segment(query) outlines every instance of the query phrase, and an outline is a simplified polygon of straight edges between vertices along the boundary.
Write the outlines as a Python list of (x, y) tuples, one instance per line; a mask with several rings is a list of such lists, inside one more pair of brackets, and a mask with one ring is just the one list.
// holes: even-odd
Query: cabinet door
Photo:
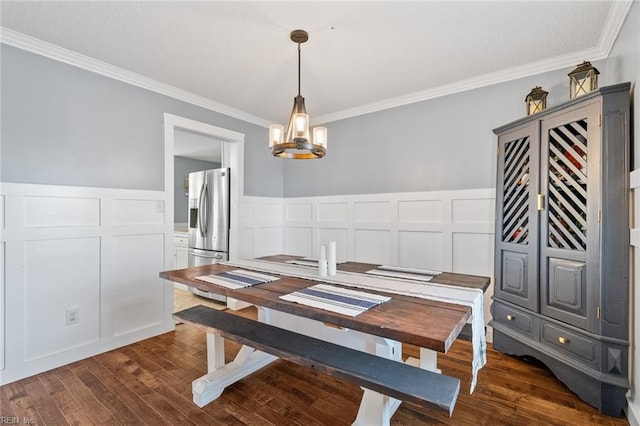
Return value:
[(174, 264), (175, 269), (181, 269), (188, 268), (188, 249), (184, 247), (176, 247), (175, 250), (175, 266)]
[(541, 215), (540, 236), (540, 273), (541, 313), (584, 329), (589, 329), (594, 325), (590, 319), (595, 318), (596, 300), (599, 285), (597, 257), (592, 258), (591, 253), (597, 253), (599, 244), (598, 201), (600, 170), (600, 131), (597, 121), (597, 104), (592, 104), (560, 115), (552, 116), (542, 122), (541, 131), (541, 184), (546, 203)]
[(538, 245), (538, 217), (536, 207), (536, 198), (539, 187), (539, 146), (538, 142), (539, 130), (537, 121), (525, 126), (498, 136), (498, 170), (496, 200), (497, 204), (496, 219), (495, 288), (494, 293), (496, 297), (534, 311), (538, 309), (537, 255)]

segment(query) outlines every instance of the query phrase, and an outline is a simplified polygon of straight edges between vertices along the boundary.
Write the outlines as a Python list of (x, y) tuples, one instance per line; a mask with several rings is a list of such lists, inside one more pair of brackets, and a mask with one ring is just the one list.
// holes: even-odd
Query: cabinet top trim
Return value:
[(497, 135), (501, 134), (508, 130), (530, 121), (537, 120), (548, 115), (572, 105), (581, 103), (594, 98), (607, 94), (617, 92), (630, 91), (631, 85), (630, 81), (625, 83), (622, 83), (603, 87), (594, 91), (550, 108), (538, 113), (524, 117), (494, 129), (493, 132)]

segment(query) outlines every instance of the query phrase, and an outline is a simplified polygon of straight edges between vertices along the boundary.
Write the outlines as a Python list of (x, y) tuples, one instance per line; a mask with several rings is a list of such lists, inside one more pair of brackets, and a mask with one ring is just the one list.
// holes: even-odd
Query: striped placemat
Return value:
[(239, 269), (231, 271), (223, 272), (215, 274), (200, 276), (196, 277), (196, 279), (232, 289), (236, 289), (248, 287), (278, 280), (280, 278), (270, 275)]
[(396, 278), (428, 282), (429, 281), (442, 272), (438, 271), (428, 270), (424, 269), (410, 268), (382, 265), (366, 272), (368, 274)]
[(280, 296), (281, 299), (354, 317), (366, 311), (371, 308), (391, 299), (390, 297), (352, 290), (325, 284), (318, 284), (291, 293), (286, 295)]

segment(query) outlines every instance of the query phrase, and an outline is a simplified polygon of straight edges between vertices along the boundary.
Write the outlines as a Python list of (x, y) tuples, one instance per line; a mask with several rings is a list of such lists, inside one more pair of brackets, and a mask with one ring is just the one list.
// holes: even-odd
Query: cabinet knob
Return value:
[(561, 337), (558, 338), (559, 343), (561, 344), (565, 344), (569, 342), (570, 341), (566, 338), (561, 336)]
[(506, 316), (506, 318), (508, 321), (512, 321), (515, 320), (515, 317), (509, 314), (509, 315)]

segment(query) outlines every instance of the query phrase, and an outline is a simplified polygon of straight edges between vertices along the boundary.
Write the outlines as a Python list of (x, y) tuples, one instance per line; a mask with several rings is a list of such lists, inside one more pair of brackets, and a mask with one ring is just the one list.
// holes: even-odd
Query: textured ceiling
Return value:
[(297, 49), (288, 37), (291, 30), (301, 28), (309, 32), (310, 40), (302, 46), (302, 93), (313, 122), (329, 121), (432, 97), (445, 93), (552, 69), (571, 68), (584, 59), (595, 60), (605, 58), (630, 6), (629, 2), (582, 1), (506, 2), (228, 2), (22, 2), (1, 1), (2, 42), (19, 34), (32, 37), (231, 107), (255, 117), (254, 122), (284, 122), (288, 117), (297, 89)]

